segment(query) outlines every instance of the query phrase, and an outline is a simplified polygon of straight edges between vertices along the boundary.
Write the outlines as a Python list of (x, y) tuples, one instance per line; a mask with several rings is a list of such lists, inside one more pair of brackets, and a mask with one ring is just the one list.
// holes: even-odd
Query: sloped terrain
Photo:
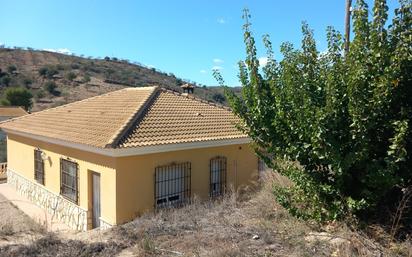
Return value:
[[(395, 243), (387, 240), (383, 232), (379, 235), (372, 233), (380, 230), (371, 228), (363, 231), (356, 231), (349, 229), (346, 225), (337, 223), (322, 226), (299, 220), (292, 217), (275, 202), (272, 191), (272, 187), (274, 179), (270, 178), (257, 188), (251, 188), (243, 192), (229, 193), (225, 198), (215, 201), (201, 203), (195, 199), (192, 204), (182, 208), (166, 210), (153, 214), (147, 214), (129, 223), (105, 231), (94, 230), (86, 232), (53, 234), (45, 232), (31, 241), (0, 245), (0, 256), (46, 256), (55, 257), (57, 252), (59, 256), (125, 256), (202, 256), (206, 257), (287, 256), (335, 256), (344, 257), (361, 256), (365, 257), (386, 256), (412, 256), (412, 245), (410, 241)], [(13, 240), (11, 236), (7, 240)]]
[[(34, 102), (33, 111), (37, 111), (67, 103), (130, 86), (134, 87), (156, 85), (181, 92), (180, 86), (186, 83), (183, 79), (178, 78), (172, 73), (166, 73), (150, 68), (115, 58), (94, 59), (68, 55), (46, 51), (0, 48), (0, 95), (7, 87), (20, 86), (28, 88), (34, 95)], [(223, 89), (219, 87), (208, 87), (198, 84), (194, 94), (202, 99), (224, 103)], [(55, 84), (55, 88), (51, 88), (50, 83)]]

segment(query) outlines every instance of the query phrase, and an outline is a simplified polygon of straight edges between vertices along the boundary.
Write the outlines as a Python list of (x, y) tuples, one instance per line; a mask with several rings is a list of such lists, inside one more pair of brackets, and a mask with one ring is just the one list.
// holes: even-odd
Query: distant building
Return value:
[(17, 106), (0, 106), (0, 121), (2, 121), (13, 118), (22, 116), (28, 114), (24, 109), (24, 108)]

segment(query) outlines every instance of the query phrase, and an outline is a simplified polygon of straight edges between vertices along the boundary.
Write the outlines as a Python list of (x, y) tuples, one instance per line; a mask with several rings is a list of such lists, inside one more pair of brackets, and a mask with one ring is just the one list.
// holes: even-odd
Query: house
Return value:
[(236, 128), (235, 124), (239, 121), (228, 108), (210, 103), (196, 98), (188, 94), (184, 95), (157, 87), (143, 87), (139, 88), (127, 88), (3, 122), (0, 126), (8, 135), (8, 182), (20, 193), (52, 213), (59, 219), (74, 228), (84, 230), (99, 227), (103, 228), (127, 222), (148, 211), (182, 205), (196, 195), (202, 200), (221, 196), (230, 185), (236, 188), (250, 184), (258, 174), (258, 159), (249, 145), (250, 139)]
[[(22, 116), (28, 114), (22, 107), (16, 106), (0, 106), (0, 122), (6, 120), (13, 118)], [(6, 163), (5, 165), (6, 157), (6, 151), (7, 153), (6, 144), (6, 136), (4, 132), (0, 130), (0, 182), (3, 182), (6, 178)]]
[(0, 121), (2, 121), (13, 118), (22, 116), (28, 114), (22, 107), (18, 106), (0, 106)]

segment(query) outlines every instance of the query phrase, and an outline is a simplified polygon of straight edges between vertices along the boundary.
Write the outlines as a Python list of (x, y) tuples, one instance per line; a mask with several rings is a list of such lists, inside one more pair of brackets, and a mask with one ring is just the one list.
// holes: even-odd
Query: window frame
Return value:
[[(154, 208), (157, 209), (170, 208), (179, 207), (184, 205), (190, 201), (191, 195), (191, 162), (182, 162), (180, 163), (173, 163), (159, 166), (155, 167), (154, 178)], [(178, 191), (171, 192), (175, 189), (180, 187), (182, 188)], [(175, 184), (172, 184), (174, 180)], [(182, 199), (178, 198), (182, 197)]]
[[(78, 204), (79, 198), (79, 166), (77, 162), (73, 161), (68, 158), (60, 158), (60, 195), (66, 199), (76, 204)], [(75, 176), (73, 176), (68, 172), (63, 170), (64, 164), (65, 162), (70, 165), (75, 165)], [(63, 175), (68, 177), (74, 179), (75, 183), (75, 188), (63, 182)], [(71, 197), (72, 196), (64, 192), (64, 188), (68, 189), (73, 191), (75, 198), (75, 199)]]
[[(42, 185), (45, 185), (45, 168), (44, 161), (42, 158), (42, 153), (43, 153), (40, 149), (36, 148), (38, 149), (34, 149), (34, 178), (36, 182)], [(41, 170), (38, 169), (38, 167), (41, 167)]]
[[(227, 158), (224, 156), (217, 156), (212, 158), (211, 158), (209, 162), (209, 194), (210, 198), (214, 198), (219, 197), (225, 194), (227, 185)], [(220, 182), (214, 183), (213, 178), (216, 178), (216, 176), (219, 176), (219, 181)], [(214, 165), (218, 165), (218, 169), (214, 171), (213, 167)], [(215, 185), (217, 185), (219, 189), (217, 190), (215, 189)]]

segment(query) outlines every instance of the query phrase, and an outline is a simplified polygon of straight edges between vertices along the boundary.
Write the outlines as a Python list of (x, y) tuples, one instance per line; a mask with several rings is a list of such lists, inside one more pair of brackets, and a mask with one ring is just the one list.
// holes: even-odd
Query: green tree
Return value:
[[(281, 44), (281, 52), (284, 58), (279, 62), (275, 61), (269, 36), (264, 36), (263, 41), (266, 47), (268, 60), (266, 67), (260, 68), (256, 52), (255, 40), (251, 31), (248, 10), (244, 11), (244, 40), (246, 47), (246, 60), (239, 63), (242, 93), (239, 97), (226, 88), (227, 98), (235, 114), (241, 118), (240, 128), (254, 140), (256, 152), (268, 165), (290, 179), (293, 185), (285, 187), (275, 186), (275, 195), (279, 202), (293, 214), (302, 218), (310, 218), (322, 221), (342, 218), (350, 212), (362, 219), (378, 213), (382, 205), (396, 202), (403, 189), (412, 186), (412, 86), (412, 20), (411, 1), (400, 1), (400, 8), (396, 10), (391, 24), (386, 27), (387, 9), (385, 0), (376, 0), (373, 9), (373, 20), (368, 20), (368, 7), (363, 0), (358, 0), (353, 12), (354, 36), (348, 56), (343, 56), (342, 35), (330, 26), (327, 30), (328, 50), (323, 55), (317, 50), (312, 30), (304, 23), (302, 27), (303, 36), (301, 50), (288, 43)], [(214, 74), (223, 86), (224, 82), (219, 73)]]
[(26, 88), (18, 87), (11, 87), (13, 88), (8, 88), (4, 93), (4, 97), (1, 101), (2, 106), (3, 105), (16, 106), (21, 106), (25, 108), (26, 110), (30, 110), (32, 106), (33, 102), (32, 101), (33, 96), (30, 91), (29, 92)]

